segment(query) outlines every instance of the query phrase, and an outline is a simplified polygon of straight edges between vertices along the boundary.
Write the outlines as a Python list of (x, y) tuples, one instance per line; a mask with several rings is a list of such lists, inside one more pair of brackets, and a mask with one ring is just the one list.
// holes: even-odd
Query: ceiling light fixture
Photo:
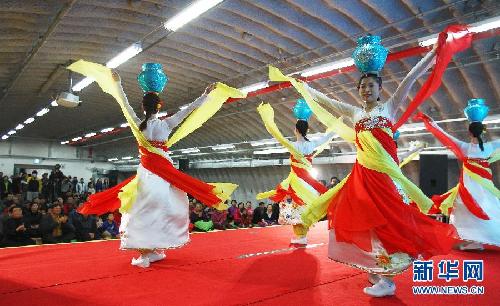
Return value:
[(262, 82), (260, 82), (243, 87), (238, 89), (246, 94), (247, 94), (250, 92), (252, 92), (268, 87), (268, 83), (264, 81)]
[(77, 92), (81, 91), (82, 90), (94, 82), (94, 79), (89, 77), (86, 77), (80, 81), (72, 87), (72, 91)]
[(308, 77), (310, 76), (319, 74), (338, 69), (340, 69), (354, 65), (354, 62), (352, 58), (346, 58), (340, 60), (310, 68), (306, 69), (300, 73), (302, 77)]
[(48, 108), (44, 108), (35, 114), (37, 115), (35, 116), (41, 117), (48, 113), (51, 110)]
[(233, 144), (220, 144), (222, 145), (213, 146), (212, 149), (216, 151), (219, 150), (223, 150), (234, 149), (235, 147), (235, 145)]
[(24, 121), (24, 124), (29, 124), (35, 121), (35, 118), (31, 117), (27, 119)]
[(197, 0), (191, 4), (186, 8), (165, 22), (164, 27), (168, 30), (173, 32), (177, 30), (183, 26), (196, 18), (202, 14), (223, 1), (224, 0)]
[(136, 42), (121, 52), (113, 58), (106, 63), (106, 67), (113, 69), (128, 61), (130, 59), (134, 57), (138, 54), (143, 51), (142, 45), (140, 42)]
[(185, 149), (181, 150), (181, 153), (185, 154), (192, 153), (196, 153), (200, 152), (200, 149), (196, 148), (188, 148), (190, 149)]
[(106, 133), (110, 132), (114, 130), (114, 128), (110, 127), (111, 128), (106, 128), (102, 130), (101, 129), (101, 133)]

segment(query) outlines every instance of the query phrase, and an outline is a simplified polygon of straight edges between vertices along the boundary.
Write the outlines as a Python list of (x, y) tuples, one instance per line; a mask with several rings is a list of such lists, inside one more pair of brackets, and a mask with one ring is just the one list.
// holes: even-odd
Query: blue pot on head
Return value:
[(161, 63), (144, 63), (142, 66), (142, 72), (138, 75), (137, 79), (140, 87), (145, 93), (150, 92), (154, 92), (158, 93), (162, 92), (164, 88), (168, 81), (167, 75), (163, 71)]
[(473, 98), (475, 99), (470, 99), (467, 106), (464, 110), (464, 113), (467, 118), (470, 122), (481, 122), (488, 116), (489, 108), (485, 103), (485, 100), (481, 98)]
[(353, 52), (352, 57), (358, 70), (363, 73), (373, 73), (378, 74), (382, 69), (387, 59), (388, 51), (381, 43), (381, 37), (379, 36), (368, 35), (358, 38), (357, 42), (357, 46)]
[(299, 120), (303, 120), (308, 121), (312, 114), (312, 111), (305, 100), (301, 98), (302, 99), (297, 99), (295, 106), (293, 108), (293, 112), (295, 117)]

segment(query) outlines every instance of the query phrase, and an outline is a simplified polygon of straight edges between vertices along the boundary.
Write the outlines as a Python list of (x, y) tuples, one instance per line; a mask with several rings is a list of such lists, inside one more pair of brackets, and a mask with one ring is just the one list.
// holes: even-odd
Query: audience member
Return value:
[(85, 183), (83, 178), (82, 177), (77, 185), (76, 189), (76, 193), (77, 193), (81, 195), (85, 193), (86, 191), (87, 193), (87, 185)]
[(338, 177), (334, 176), (335, 177), (331, 177), (331, 180), (329, 185), (328, 186), (329, 190), (330, 189), (336, 186), (340, 181)]
[(35, 241), (30, 238), (26, 227), (24, 223), (22, 211), (21, 207), (14, 206), (9, 209), (10, 216), (4, 221), (3, 228), (3, 245), (7, 247), (15, 247), (35, 244)]
[(75, 211), (75, 214), (72, 221), (75, 228), (75, 236), (78, 241), (87, 241), (94, 240), (99, 238), (97, 227), (96, 217), (92, 215), (83, 215)]
[(108, 213), (106, 219), (100, 227), (100, 231), (102, 238), (106, 239), (117, 238), (119, 237), (119, 228), (114, 220), (114, 217), (113, 213)]
[(275, 212), (273, 208), (273, 204), (269, 204), (268, 203), (266, 212), (264, 213), (263, 220), (266, 224), (267, 225), (273, 225), (277, 224), (278, 219), (278, 215)]
[(34, 198), (37, 198), (42, 189), (42, 184), (41, 180), (37, 177), (38, 174), (36, 170), (33, 170), (31, 176), (28, 181), (27, 189), (27, 193), (26, 200), (31, 202)]
[(39, 210), (39, 204), (35, 202), (30, 205), (29, 210), (24, 219), (25, 219), (25, 225), (27, 229), (27, 232), (31, 238), (36, 238), (41, 237), (40, 226), (42, 215)]
[(6, 198), (8, 194), (12, 192), (12, 184), (9, 180), (8, 176), (3, 176), (2, 181), (0, 184), (0, 199), (2, 199)]
[(212, 221), (205, 212), (201, 203), (196, 203), (195, 207), (193, 211), (190, 215), (190, 222), (194, 225), (194, 229), (200, 231), (204, 231), (204, 232), (212, 230), (214, 226)]
[(230, 228), (230, 226), (227, 220), (228, 211), (226, 210), (221, 211), (214, 208), (211, 208), (210, 213), (210, 217), (213, 223), (215, 229), (222, 230), (226, 230), (224, 229)]
[(60, 204), (55, 204), (50, 208), (50, 212), (42, 217), (40, 227), (42, 238), (43, 243), (54, 243), (69, 242), (75, 238), (74, 227), (69, 221), (68, 223), (68, 217), (62, 214), (62, 208)]
[(259, 202), (259, 206), (254, 209), (253, 214), (252, 223), (263, 227), (267, 225), (264, 221), (264, 215), (266, 211), (265, 203), (263, 202)]

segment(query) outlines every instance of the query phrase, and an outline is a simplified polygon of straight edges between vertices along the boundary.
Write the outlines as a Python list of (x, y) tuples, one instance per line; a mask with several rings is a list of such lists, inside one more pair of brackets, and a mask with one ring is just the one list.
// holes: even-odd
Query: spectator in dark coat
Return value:
[(69, 242), (75, 238), (75, 230), (73, 225), (68, 221), (68, 217), (62, 214), (62, 209), (61, 205), (55, 204), (51, 209), (50, 213), (42, 217), (40, 227), (42, 235), (42, 239), (43, 243), (54, 243)]
[(266, 223), (263, 221), (264, 215), (266, 211), (265, 203), (263, 202), (259, 202), (259, 206), (258, 207), (254, 209), (253, 214), (252, 223), (261, 226), (266, 226)]
[(2, 180), (0, 183), (0, 199), (2, 199), (6, 198), (9, 193), (12, 193), (12, 185), (8, 178), (8, 176), (3, 176)]
[(73, 224), (75, 228), (76, 239), (79, 241), (88, 241), (98, 239), (98, 233), (97, 228), (96, 217), (92, 215), (84, 215), (76, 213), (73, 219)]
[(29, 208), (29, 210), (24, 219), (25, 219), (25, 224), (28, 233), (31, 238), (41, 237), (40, 226), (41, 218), (42, 220), (42, 215), (39, 211), (39, 204), (37, 203), (32, 203)]
[(278, 214), (274, 211), (273, 206), (272, 204), (268, 204), (267, 207), (267, 209), (263, 217), (264, 223), (265, 221), (266, 225), (273, 225), (278, 224)]
[(4, 223), (3, 230), (4, 236), (3, 241), (3, 245), (7, 247), (15, 247), (35, 244), (35, 242), (30, 238), (23, 220), (22, 208), (15, 206), (9, 209), (10, 216)]

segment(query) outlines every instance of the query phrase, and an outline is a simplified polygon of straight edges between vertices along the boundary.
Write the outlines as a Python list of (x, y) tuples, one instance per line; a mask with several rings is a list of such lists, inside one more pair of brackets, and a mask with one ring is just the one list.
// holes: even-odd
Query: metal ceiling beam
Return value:
[(31, 50), (25, 58), (19, 69), (13, 78), (7, 86), (3, 89), (1, 98), (0, 99), (0, 105), (1, 105), (24, 71), (25, 71), (31, 61), (36, 55), (43, 46), (47, 40), (54, 31), (59, 23), (67, 13), (72, 7), (77, 0), (70, 0), (61, 8), (45, 33), (39, 40), (38, 42)]

